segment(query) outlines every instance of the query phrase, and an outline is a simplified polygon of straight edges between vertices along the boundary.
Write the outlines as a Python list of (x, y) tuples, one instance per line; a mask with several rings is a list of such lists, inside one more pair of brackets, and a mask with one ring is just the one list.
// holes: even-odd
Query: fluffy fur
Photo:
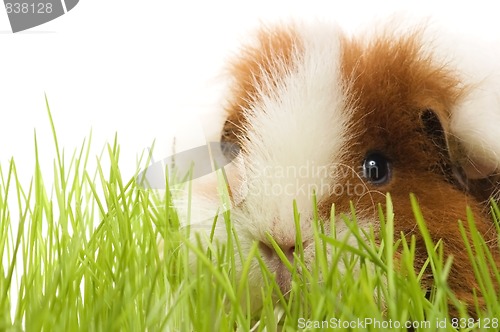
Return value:
[[(478, 229), (491, 246), (497, 259), (496, 235), (491, 218), (486, 212), (487, 198), (493, 195), (496, 187), (495, 173), (500, 159), (500, 135), (490, 120), (500, 118), (500, 101), (496, 81), (483, 80), (459, 66), (466, 61), (434, 54), (432, 43), (428, 42), (422, 29), (392, 32), (388, 28), (376, 34), (362, 37), (345, 35), (338, 27), (325, 24), (295, 25), (262, 29), (229, 68), (232, 84), (228, 94), (227, 117), (222, 134), (222, 142), (240, 145), (241, 151), (235, 159), (228, 177), (235, 176), (230, 187), (232, 198), (231, 217), (244, 251), (248, 250), (254, 241), (258, 242), (263, 259), (276, 276), (281, 289), (286, 293), (290, 288), (290, 275), (270, 245), (266, 233), (273, 237), (288, 257), (292, 257), (295, 247), (295, 229), (292, 206), (293, 199), (297, 202), (306, 262), (314, 261), (311, 224), (312, 216), (312, 195), (316, 194), (321, 219), (329, 220), (332, 203), (339, 214), (349, 212), (349, 201), (354, 202), (362, 228), (377, 221), (376, 204), (385, 202), (385, 192), (391, 192), (396, 214), (395, 233), (417, 236), (418, 268), (425, 262), (425, 245), (418, 234), (408, 195), (413, 192), (418, 199), (430, 232), (435, 241), (443, 239), (446, 254), (455, 256), (449, 283), (459, 298), (469, 304), (473, 304), (473, 290), (477, 290), (456, 220), (465, 219), (466, 206), (470, 206), (475, 214)], [(391, 177), (387, 183), (373, 184), (364, 178), (361, 166), (367, 154), (374, 151), (381, 153), (390, 161)], [(249, 281), (257, 287), (262, 281), (255, 262)], [(225, 238), (225, 226), (221, 223), (215, 234), (222, 242)], [(193, 224), (210, 223), (212, 219), (203, 213)], [(207, 204), (206, 198), (195, 197), (194, 204)], [(430, 273), (423, 280), (430, 286), (432, 282)]]

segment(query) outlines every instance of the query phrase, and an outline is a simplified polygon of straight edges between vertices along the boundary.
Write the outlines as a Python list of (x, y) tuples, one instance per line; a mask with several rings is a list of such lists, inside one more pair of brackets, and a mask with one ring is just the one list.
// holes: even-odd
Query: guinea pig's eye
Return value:
[(222, 131), (220, 141), (220, 147), (223, 154), (228, 160), (234, 159), (240, 152), (240, 146), (236, 136), (235, 130), (235, 126), (227, 120)]
[(390, 178), (390, 164), (386, 157), (382, 154), (377, 152), (370, 152), (365, 158), (363, 162), (363, 176), (370, 182), (377, 185), (381, 185), (387, 183)]
[(221, 140), (220, 145), (221, 150), (224, 156), (230, 160), (234, 159), (240, 152), (240, 146), (236, 143), (224, 140)]

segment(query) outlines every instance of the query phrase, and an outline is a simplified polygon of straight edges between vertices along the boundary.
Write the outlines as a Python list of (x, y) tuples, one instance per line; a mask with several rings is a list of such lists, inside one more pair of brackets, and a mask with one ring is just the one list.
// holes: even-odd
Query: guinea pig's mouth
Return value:
[(276, 282), (280, 290), (286, 299), (291, 290), (292, 280), (292, 275), (289, 269), (282, 263), (280, 263), (276, 271), (275, 272)]
[[(259, 250), (262, 258), (270, 272), (274, 274), (276, 283), (283, 295), (287, 294), (291, 291), (291, 287), (292, 273), (277, 254), (275, 250), (272, 246), (267, 244), (263, 242), (259, 242)], [(293, 246), (287, 250), (283, 250), (283, 253), (289, 262), (293, 262), (293, 254), (295, 250)]]

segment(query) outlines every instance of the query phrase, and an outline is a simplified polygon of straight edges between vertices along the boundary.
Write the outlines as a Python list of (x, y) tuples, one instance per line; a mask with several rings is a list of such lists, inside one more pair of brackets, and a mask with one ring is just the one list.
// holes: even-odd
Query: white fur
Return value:
[[(244, 177), (244, 183), (248, 191), (244, 201), (245, 210), (248, 212), (244, 220), (234, 220), (240, 225), (250, 228), (255, 240), (267, 242), (265, 232), (270, 232), (282, 246), (292, 246), (295, 242), (295, 232), (292, 201), (295, 200), (302, 216), (301, 227), (307, 231), (312, 211), (312, 196), (314, 190), (319, 201), (327, 195), (338, 174), (329, 173), (332, 162), (339, 162), (346, 151), (345, 143), (349, 134), (347, 130), (350, 114), (347, 108), (344, 90), (340, 83), (339, 62), (340, 49), (338, 29), (322, 26), (298, 28), (303, 46), (303, 53), (296, 53), (294, 59), (298, 67), (288, 71), (276, 87), (266, 86), (263, 91), (271, 90), (271, 93), (262, 92), (258, 103), (253, 105), (247, 112), (248, 125), (248, 138), (240, 172)], [(324, 177), (325, 172), (334, 177)]]

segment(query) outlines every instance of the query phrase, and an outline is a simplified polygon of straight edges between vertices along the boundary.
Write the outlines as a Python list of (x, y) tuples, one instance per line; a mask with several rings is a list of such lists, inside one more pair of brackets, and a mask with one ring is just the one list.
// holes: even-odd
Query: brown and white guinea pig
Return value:
[[(416, 224), (410, 202), (410, 193), (415, 193), (433, 241), (443, 240), (445, 253), (454, 257), (448, 282), (460, 300), (472, 306), (474, 292), (478, 289), (459, 229), (458, 220), (466, 220), (466, 207), (471, 206), (478, 230), (491, 247), (498, 262), (497, 232), (488, 205), (497, 185), (496, 172), (500, 164), (500, 80), (485, 69), (488, 64), (475, 62), (452, 45), (441, 46), (430, 32), (422, 28), (403, 29), (387, 27), (360, 37), (346, 34), (336, 26), (322, 23), (294, 24), (263, 28), (229, 65), (230, 80), (225, 111), (226, 118), (221, 135), (221, 145), (233, 144), (239, 149), (226, 149), (228, 156), (235, 159), (227, 170), (232, 200), (231, 220), (245, 254), (254, 242), (258, 242), (262, 257), (285, 294), (291, 288), (291, 276), (271, 245), (266, 234), (270, 234), (288, 257), (294, 257), (296, 234), (292, 201), (297, 202), (305, 261), (312, 265), (314, 259), (312, 196), (316, 195), (320, 219), (329, 221), (332, 203), (337, 215), (350, 214), (350, 201), (355, 205), (359, 227), (378, 229), (378, 203), (385, 204), (387, 192), (391, 194), (395, 215), (394, 234), (416, 235), (418, 257), (415, 268), (420, 269), (426, 258), (425, 246)], [(193, 228), (198, 234), (210, 233), (214, 215), (193, 216), (190, 223), (208, 227)], [(218, 242), (227, 239), (225, 222), (218, 222), (215, 233)], [(249, 282), (258, 287), (262, 281), (261, 273), (251, 273)], [(193, 206), (207, 199), (194, 191)], [(423, 282), (430, 286), (433, 280), (430, 274)], [(344, 226), (339, 223), (337, 233), (347, 232)], [(253, 269), (260, 271), (255, 260)]]

